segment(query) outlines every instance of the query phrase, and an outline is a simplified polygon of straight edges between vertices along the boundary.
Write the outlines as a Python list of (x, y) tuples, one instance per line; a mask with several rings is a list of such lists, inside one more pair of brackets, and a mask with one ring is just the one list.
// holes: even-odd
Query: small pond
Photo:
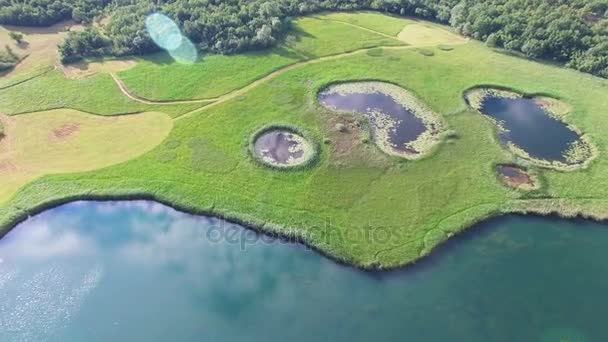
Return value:
[(482, 113), (491, 117), (500, 125), (499, 138), (506, 145), (514, 145), (514, 151), (521, 156), (536, 161), (566, 165), (580, 164), (589, 157), (590, 153), (588, 144), (582, 140), (580, 135), (558, 118), (565, 113), (559, 113), (560, 107), (564, 107), (558, 100), (547, 98), (528, 98), (512, 92), (497, 90), (479, 89), (469, 94), (467, 98), (470, 104)]
[(0, 342), (44, 341), (54, 342), (141, 341), (222, 341), (226, 342), (321, 341), (511, 342), (516, 341), (560, 342), (565, 341), (608, 342), (606, 320), (608, 313), (608, 225), (588, 221), (514, 216), (490, 220), (449, 241), (429, 257), (398, 272), (366, 273), (339, 265), (303, 247), (271, 239), (218, 219), (187, 215), (152, 202), (75, 202), (45, 212), (19, 225), (0, 241)]
[(318, 99), (323, 106), (332, 110), (354, 112), (365, 115), (369, 120), (374, 141), (386, 153), (414, 159), (439, 141), (437, 137), (441, 128), (441, 121), (438, 116), (404, 89), (388, 83), (378, 82), (352, 82), (333, 85), (318, 94)]
[(291, 167), (301, 165), (307, 162), (312, 158), (314, 151), (311, 143), (302, 136), (292, 131), (279, 129), (273, 129), (261, 134), (255, 139), (254, 146), (254, 151), (257, 157), (266, 164), (279, 167)]
[(505, 164), (496, 165), (496, 169), (502, 181), (509, 185), (513, 187), (528, 188), (530, 189), (538, 187), (538, 181), (533, 177), (525, 170), (520, 167), (515, 165)]

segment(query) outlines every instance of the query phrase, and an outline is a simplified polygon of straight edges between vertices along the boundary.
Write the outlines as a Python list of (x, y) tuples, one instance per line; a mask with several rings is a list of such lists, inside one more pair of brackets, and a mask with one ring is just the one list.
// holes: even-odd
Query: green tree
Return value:
[(10, 32), (9, 33), (9, 37), (19, 44), (23, 42), (23, 38), (24, 38), (23, 34), (19, 32), (12, 31)]

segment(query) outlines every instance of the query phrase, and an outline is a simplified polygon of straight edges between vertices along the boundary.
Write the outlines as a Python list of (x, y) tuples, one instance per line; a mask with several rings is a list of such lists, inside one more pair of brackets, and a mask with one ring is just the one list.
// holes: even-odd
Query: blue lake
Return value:
[(252, 232), (220, 220), (183, 214), (158, 204), (147, 202), (77, 202), (47, 211), (19, 225), (0, 241), (0, 341), (406, 341), (427, 342), (608, 341), (608, 294), (608, 230), (606, 225), (582, 220), (569, 221), (534, 217), (509, 216), (488, 221), (439, 248), (432, 256), (411, 267), (392, 272), (367, 273), (339, 265), (301, 246), (268, 239), (252, 242)]

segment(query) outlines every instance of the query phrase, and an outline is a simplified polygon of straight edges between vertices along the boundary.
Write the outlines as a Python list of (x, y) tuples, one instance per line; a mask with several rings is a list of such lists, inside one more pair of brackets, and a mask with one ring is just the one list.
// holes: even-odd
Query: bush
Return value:
[(12, 50), (8, 45), (6, 45), (4, 51), (0, 51), (0, 71), (5, 71), (11, 69), (16, 65), (19, 60), (19, 58)]
[(12, 31), (10, 32), (9, 33), (9, 37), (15, 41), (15, 42), (20, 43), (22, 42), (24, 37), (22, 33)]

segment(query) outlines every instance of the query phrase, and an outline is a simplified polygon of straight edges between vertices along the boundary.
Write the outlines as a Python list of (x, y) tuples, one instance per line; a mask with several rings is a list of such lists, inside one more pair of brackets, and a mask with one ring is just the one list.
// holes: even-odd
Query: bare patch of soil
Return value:
[(16, 171), (17, 171), (17, 166), (10, 160), (0, 160), (0, 174), (5, 174), (12, 173)]
[(56, 139), (60, 140), (64, 140), (80, 130), (80, 125), (76, 123), (66, 123), (61, 126), (53, 129), (52, 130), (52, 136)]
[(506, 184), (512, 187), (519, 188), (525, 188), (530, 189), (537, 188), (537, 182), (534, 177), (525, 170), (515, 165), (511, 165), (504, 164), (496, 166), (497, 171), (502, 181)]

